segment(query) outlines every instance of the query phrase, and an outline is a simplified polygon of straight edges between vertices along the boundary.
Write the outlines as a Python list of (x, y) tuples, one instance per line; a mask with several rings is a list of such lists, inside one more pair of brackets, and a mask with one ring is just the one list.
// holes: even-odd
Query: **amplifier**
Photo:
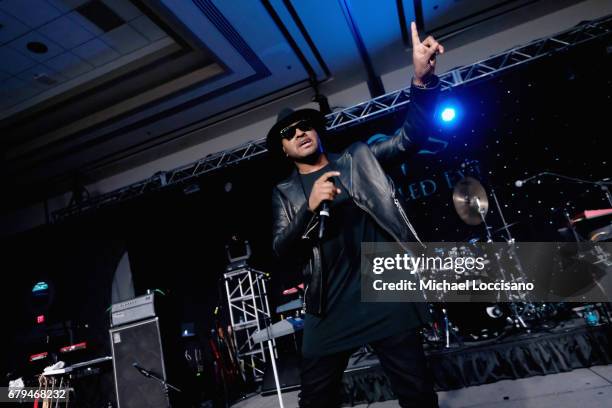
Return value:
[(150, 408), (155, 407), (165, 408), (170, 407), (169, 395), (161, 383), (155, 379), (142, 374), (133, 364), (139, 365), (162, 379), (167, 380), (167, 375), (158, 318), (153, 318), (147, 320), (110, 329), (110, 333), (117, 402), (117, 408)]
[(113, 327), (142, 320), (156, 316), (154, 304), (154, 293), (151, 293), (125, 301), (113, 304), (111, 308), (111, 327)]

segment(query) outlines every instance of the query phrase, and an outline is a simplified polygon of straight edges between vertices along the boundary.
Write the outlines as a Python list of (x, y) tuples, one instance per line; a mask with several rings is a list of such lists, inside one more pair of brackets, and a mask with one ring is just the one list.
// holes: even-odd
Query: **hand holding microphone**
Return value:
[(319, 238), (321, 238), (324, 232), (326, 221), (329, 216), (329, 202), (333, 200), (341, 191), (340, 189), (336, 187), (333, 181), (333, 177), (341, 174), (337, 171), (330, 171), (325, 173), (314, 182), (308, 203), (308, 207), (310, 211), (315, 212), (318, 210), (320, 215), (320, 219)]

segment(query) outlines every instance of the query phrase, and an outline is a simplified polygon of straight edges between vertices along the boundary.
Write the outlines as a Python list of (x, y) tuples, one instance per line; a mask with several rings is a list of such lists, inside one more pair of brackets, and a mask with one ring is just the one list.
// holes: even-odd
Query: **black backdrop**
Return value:
[[(44, 226), (3, 240), (3, 259), (5, 330), (11, 340), (7, 355), (8, 371), (20, 373), (25, 369), (27, 353), (42, 351), (42, 332), (32, 330), (34, 317), (29, 295), (33, 284), (44, 278), (55, 285), (55, 300), (48, 314), (48, 324), (70, 320), (77, 325), (90, 325), (78, 335), (90, 340), (96, 354), (108, 353), (107, 335), (108, 319), (105, 310), (110, 304), (110, 285), (116, 265), (123, 251), (128, 249), (137, 295), (149, 288), (161, 288), (179, 302), (178, 317), (181, 322), (195, 322), (200, 341), (205, 342), (213, 321), (213, 310), (221, 302), (219, 280), (227, 263), (224, 246), (232, 233), (238, 232), (252, 243), (253, 266), (272, 273), (273, 304), (277, 303), (280, 288), (299, 282), (299, 275), (270, 258), (270, 188), (287, 170), (269, 157), (259, 157), (179, 186), (55, 225)], [(562, 183), (550, 177), (517, 190), (513, 181), (544, 170), (590, 179), (599, 179), (610, 176), (611, 59), (603, 43), (598, 44), (551, 56), (475, 85), (465, 86), (444, 94), (442, 99), (452, 98), (460, 104), (462, 113), (459, 122), (452, 128), (432, 129), (432, 136), (448, 142), (448, 146), (436, 154), (420, 154), (407, 161), (404, 173), (394, 169), (397, 185), (405, 194), (408, 213), (423, 239), (432, 241), (459, 240), (482, 236), (482, 228), (464, 225), (454, 212), (451, 202), (451, 188), (465, 159), (478, 160), (482, 183), (489, 189), (495, 187), (508, 221), (520, 221), (514, 231), (518, 240), (559, 240), (556, 230), (561, 224), (559, 209), (568, 208), (572, 211), (610, 207), (599, 190), (583, 185)], [(374, 133), (389, 133), (400, 124), (404, 111), (399, 111), (327, 136), (324, 143), (331, 150), (338, 150), (355, 140), (365, 140)], [(499, 227), (494, 208), (488, 219)], [(196, 186), (200, 189), (187, 195), (184, 189)], [(431, 149), (438, 149), (443, 144), (433, 143)]]

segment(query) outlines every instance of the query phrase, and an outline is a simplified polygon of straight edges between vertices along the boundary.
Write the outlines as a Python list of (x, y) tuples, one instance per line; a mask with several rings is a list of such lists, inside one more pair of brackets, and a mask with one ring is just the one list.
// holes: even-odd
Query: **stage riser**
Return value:
[[(440, 351), (428, 353), (428, 360), (435, 377), (436, 390), (443, 391), (496, 382), (502, 380), (523, 378), (570, 371), (574, 369), (600, 365), (612, 364), (612, 328), (608, 326), (580, 328), (561, 333), (549, 334), (538, 334), (496, 344), (481, 345), (457, 350)], [(348, 404), (369, 403), (395, 399), (388, 380), (379, 364), (369, 368), (345, 373), (343, 381), (344, 402)]]

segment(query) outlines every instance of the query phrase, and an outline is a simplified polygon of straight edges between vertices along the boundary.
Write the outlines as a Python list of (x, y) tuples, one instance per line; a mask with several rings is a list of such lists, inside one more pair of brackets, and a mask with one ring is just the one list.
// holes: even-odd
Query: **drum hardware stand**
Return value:
[(487, 211), (487, 207), (483, 205), (482, 204), (479, 198), (480, 197), (475, 197), (474, 199), (479, 214), (483, 224), (485, 228), (487, 239), (486, 243), (491, 243), (493, 242), (493, 238), (491, 232), (491, 228), (487, 223), (485, 217), (485, 215)]
[[(456, 331), (455, 327), (449, 318), (447, 310), (444, 306), (441, 309), (442, 314), (442, 318), (444, 326), (444, 348), (448, 349), (451, 348), (451, 339), (454, 335), (454, 339), (458, 344), (459, 346), (463, 346), (463, 342), (461, 338), (455, 331)], [(438, 329), (437, 322), (438, 318), (436, 315), (431, 331), (432, 335), (428, 337), (424, 331), (423, 333), (424, 337), (427, 342), (437, 345), (441, 344), (442, 338), (438, 332), (439, 328)], [(432, 308), (434, 304), (429, 304), (429, 309), (431, 314), (435, 313)]]
[[(491, 192), (502, 223), (502, 228), (506, 233), (506, 241), (508, 244), (510, 255), (520, 275), (524, 278), (524, 274), (520, 260), (517, 255), (514, 247), (515, 241), (509, 229), (509, 225), (506, 221), (500, 204), (494, 189), (492, 187)], [(510, 304), (510, 308), (512, 313), (512, 317), (509, 317), (515, 328), (521, 328), (529, 332), (531, 331), (518, 311), (516, 302), (509, 296)], [(500, 272), (502, 275), (502, 279), (506, 280), (505, 271), (500, 264)], [(516, 278), (511, 273), (511, 280), (515, 282)], [(521, 294), (521, 298), (526, 298), (525, 294)]]
[(442, 312), (444, 317), (445, 333), (445, 348), (449, 349), (451, 340), (450, 342), (451, 335), (455, 336), (455, 338), (458, 342), (461, 347), (463, 344), (463, 342), (455, 332), (454, 334), (451, 328), (452, 324), (451, 322), (450, 322), (446, 308), (442, 308)]
[[(488, 199), (486, 191), (479, 181), (471, 177), (466, 177), (455, 186), (453, 193), (453, 202), (460, 218), (469, 225), (478, 225), (482, 223), (485, 229), (487, 239), (486, 243), (493, 243), (493, 237), (491, 232), (491, 228), (486, 221), (485, 216), (488, 210)], [(514, 240), (509, 231), (509, 226), (506, 222), (497, 197), (493, 189), (492, 194), (503, 223), (503, 229), (505, 229), (513, 256), (513, 259), (517, 259), (514, 253)], [(507, 300), (511, 303), (510, 307), (513, 316), (512, 321), (517, 328), (529, 329), (527, 325), (516, 309), (516, 304), (508, 293)], [(505, 271), (500, 262), (500, 255), (497, 251), (494, 257), (503, 280), (506, 280)], [(522, 269), (520, 263), (516, 265), (522, 274)]]

